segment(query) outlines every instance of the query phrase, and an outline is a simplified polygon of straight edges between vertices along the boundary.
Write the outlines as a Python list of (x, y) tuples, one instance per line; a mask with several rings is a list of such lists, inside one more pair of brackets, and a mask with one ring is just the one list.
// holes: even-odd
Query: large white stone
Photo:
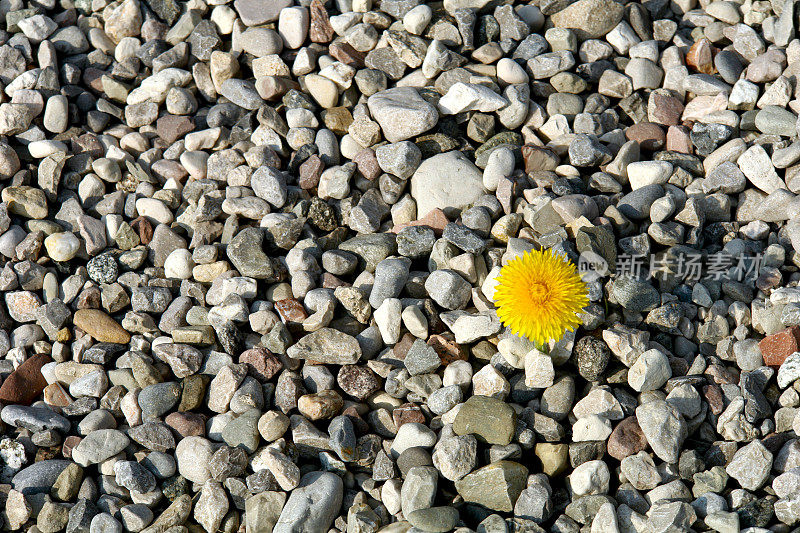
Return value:
[(753, 145), (738, 158), (737, 163), (740, 169), (751, 183), (756, 187), (769, 194), (780, 188), (786, 188), (785, 183), (777, 174), (770, 158), (765, 149), (760, 145)]
[(447, 114), (455, 114), (467, 111), (478, 111), (486, 113), (492, 112), (502, 108), (508, 105), (508, 100), (502, 96), (494, 92), (491, 88), (481, 85), (458, 82), (451, 86), (446, 95), (439, 100), (439, 108), (442, 113)]
[(483, 176), (481, 171), (459, 151), (452, 151), (433, 156), (422, 163), (411, 178), (411, 193), (417, 204), (417, 214), (420, 219), (436, 208), (444, 210), (446, 214), (452, 215), (470, 205), (486, 192), (483, 187)]

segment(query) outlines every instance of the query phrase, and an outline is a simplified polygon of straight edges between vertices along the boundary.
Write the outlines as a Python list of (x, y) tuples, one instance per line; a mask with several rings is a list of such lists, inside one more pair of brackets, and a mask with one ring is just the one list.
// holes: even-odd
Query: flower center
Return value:
[(545, 301), (547, 297), (549, 292), (545, 284), (541, 282), (536, 281), (531, 283), (529, 287), (529, 294), (533, 302), (537, 303), (541, 303)]

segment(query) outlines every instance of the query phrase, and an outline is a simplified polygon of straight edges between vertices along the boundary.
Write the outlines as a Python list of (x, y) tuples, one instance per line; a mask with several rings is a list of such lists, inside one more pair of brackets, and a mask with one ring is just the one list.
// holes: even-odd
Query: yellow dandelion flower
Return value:
[(503, 324), (509, 327), (514, 334), (524, 336), (543, 348), (552, 339), (559, 341), (566, 329), (572, 331), (582, 322), (577, 316), (588, 303), (587, 289), (575, 267), (571, 262), (547, 249), (527, 252), (511, 261), (501, 269), (495, 290), (494, 299), (498, 316)]

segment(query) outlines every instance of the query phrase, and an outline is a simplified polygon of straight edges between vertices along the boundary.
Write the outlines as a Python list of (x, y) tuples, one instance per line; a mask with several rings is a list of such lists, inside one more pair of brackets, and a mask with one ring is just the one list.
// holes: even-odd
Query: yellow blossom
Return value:
[(494, 296), (498, 316), (503, 324), (509, 327), (514, 334), (524, 336), (543, 348), (551, 339), (558, 341), (567, 330), (573, 331), (581, 322), (578, 315), (588, 303), (587, 289), (575, 267), (572, 263), (548, 249), (527, 252), (511, 261), (502, 268), (496, 280), (497, 284)]

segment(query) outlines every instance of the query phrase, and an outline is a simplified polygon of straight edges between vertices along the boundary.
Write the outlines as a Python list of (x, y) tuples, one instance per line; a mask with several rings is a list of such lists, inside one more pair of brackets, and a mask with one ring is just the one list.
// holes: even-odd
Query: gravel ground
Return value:
[[(328, 0), (0, 0), (0, 223), (0, 519), (6, 529), (40, 533), (301, 533), (446, 532), (659, 533), (693, 531), (789, 533), (800, 520), (800, 103), (800, 19), (795, 0), (650, 0), (622, 3), (612, 0)], [(583, 270), (590, 298), (578, 329), (541, 351), (500, 324), (492, 300), (500, 267), (530, 249), (559, 251)]]

